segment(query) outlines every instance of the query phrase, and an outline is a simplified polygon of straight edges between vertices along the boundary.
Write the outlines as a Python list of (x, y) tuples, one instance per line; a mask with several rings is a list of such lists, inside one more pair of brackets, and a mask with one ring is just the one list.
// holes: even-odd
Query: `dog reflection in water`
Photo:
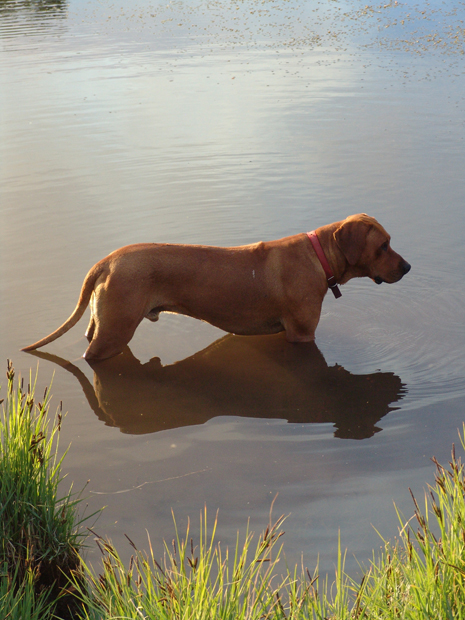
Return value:
[(392, 373), (379, 372), (367, 375), (354, 375), (338, 365), (329, 366), (314, 342), (295, 345), (288, 343), (283, 334), (268, 336), (239, 336), (227, 335), (200, 352), (172, 365), (162, 366), (158, 357), (142, 365), (127, 346), (120, 356), (92, 365), (94, 373), (94, 387), (78, 367), (56, 356), (38, 352), (30, 354), (58, 364), (77, 377), (94, 413), (109, 426), (119, 427), (123, 433), (142, 434), (185, 426), (202, 424), (217, 416), (237, 416), (268, 419), (282, 419), (292, 423), (333, 423), (336, 437), (358, 439), (368, 438), (380, 430), (375, 424), (394, 408), (393, 404), (402, 398), (405, 388), (399, 377)]

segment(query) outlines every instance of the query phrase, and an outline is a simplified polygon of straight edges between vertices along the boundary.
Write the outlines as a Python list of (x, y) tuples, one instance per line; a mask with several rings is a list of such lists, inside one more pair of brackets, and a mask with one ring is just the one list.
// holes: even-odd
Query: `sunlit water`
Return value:
[(154, 544), (172, 536), (171, 507), (183, 529), (189, 515), (195, 524), (205, 503), (212, 517), (219, 508), (220, 538), (230, 544), (250, 517), (254, 530), (264, 526), (275, 494), (275, 514), (287, 513), (285, 548), (288, 559), (313, 566), (319, 553), (323, 570), (333, 565), (338, 537), (363, 562), (380, 542), (370, 524), (389, 537), (397, 528), (393, 500), (410, 515), (409, 485), (418, 493), (432, 480), (431, 455), (444, 460), (462, 424), (465, 395), (464, 264), (464, 12), (461, 3), (429, 3), (420, 8), (394, 3), (373, 7), (340, 2), (95, 3), (72, 0), (68, 2), (4, 2), (0, 8), (2, 138), (1, 143), (1, 353), (26, 377), (38, 360), (17, 350), (54, 330), (72, 312), (86, 270), (110, 251), (129, 242), (152, 241), (235, 245), (302, 232), (361, 211), (377, 217), (392, 235), (392, 246), (412, 264), (412, 271), (399, 284), (376, 286), (370, 281), (348, 282), (339, 301), (327, 296), (317, 334), (318, 352), (291, 352), (280, 339), (224, 339), (221, 331), (185, 317), (167, 316), (139, 327), (128, 354), (95, 375), (83, 360), (85, 322), (45, 349), (50, 356), (39, 360), (39, 386), (53, 380), (54, 401), (68, 410), (61, 446), (72, 444), (64, 466), (78, 490), (88, 480), (89, 511), (106, 504), (96, 530), (112, 537), (125, 555), (124, 532), (143, 547), (147, 528)]

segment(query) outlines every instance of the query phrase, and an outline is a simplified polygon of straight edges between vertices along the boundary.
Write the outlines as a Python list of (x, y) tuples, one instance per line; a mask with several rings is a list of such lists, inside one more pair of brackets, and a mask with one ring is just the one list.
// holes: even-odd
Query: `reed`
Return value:
[(47, 596), (47, 592), (37, 593), (32, 572), (29, 572), (20, 582), (17, 572), (11, 573), (5, 565), (0, 572), (0, 618), (10, 620), (44, 620), (50, 618), (55, 607), (55, 601)]
[(85, 568), (90, 581), (91, 599), (83, 592), (86, 604), (85, 618), (96, 620), (102, 618), (234, 618), (234, 620), (263, 618), (265, 613), (280, 607), (279, 589), (272, 586), (279, 557), (279, 548), (273, 558), (277, 543), (282, 534), (280, 528), (282, 518), (267, 528), (252, 549), (253, 536), (247, 531), (243, 545), (238, 542), (232, 553), (215, 542), (216, 518), (209, 533), (206, 511), (201, 522), (199, 545), (195, 546), (188, 529), (185, 537), (181, 539), (175, 525), (175, 537), (170, 545), (165, 544), (164, 559), (159, 563), (155, 557), (149, 540), (149, 554), (138, 550), (130, 540), (134, 553), (127, 569), (113, 545), (100, 537), (95, 538), (103, 556), (103, 574), (97, 577), (90, 567)]
[[(15, 382), (15, 371), (8, 361), (7, 372), (7, 387), (0, 417), (0, 568), (1, 596), (0, 605), (16, 605), (16, 611), (33, 598), (42, 610), (46, 598), (60, 599), (67, 590), (69, 583), (68, 575), (80, 568), (79, 550), (84, 536), (77, 510), (80, 499), (73, 494), (72, 489), (60, 498), (58, 487), (62, 479), (61, 468), (64, 456), (58, 457), (59, 436), (62, 420), (61, 406), (53, 418), (49, 417), (49, 390), (46, 389), (42, 401), (36, 401), (34, 394), (36, 381), (31, 379), (26, 389), (22, 381)], [(17, 617), (29, 618), (26, 613)], [(31, 618), (35, 612), (31, 607)]]
[[(198, 545), (194, 545), (189, 530), (182, 539), (174, 526), (176, 534), (171, 545), (165, 545), (164, 560), (159, 563), (155, 558), (149, 541), (149, 554), (135, 549), (129, 566), (125, 567), (112, 543), (100, 537), (96, 538), (103, 557), (103, 572), (98, 576), (90, 566), (84, 566), (90, 588), (79, 592), (85, 603), (84, 617), (88, 620), (113, 620), (124, 618), (151, 620), (349, 620), (368, 619), (451, 620), (465, 617), (465, 479), (463, 466), (454, 449), (447, 468), (433, 459), (436, 466), (435, 484), (426, 490), (423, 511), (412, 493), (415, 514), (407, 521), (398, 513), (400, 527), (398, 539), (393, 542), (384, 541), (384, 547), (378, 555), (374, 555), (368, 567), (361, 567), (362, 579), (357, 581), (345, 571), (345, 555), (340, 546), (334, 580), (319, 577), (317, 568), (313, 574), (297, 567), (292, 571), (282, 566), (280, 541), (284, 517), (280, 518), (259, 537), (256, 547), (252, 547), (252, 534), (248, 532), (242, 545), (238, 541), (232, 554), (215, 542), (216, 518), (209, 534), (207, 526), (207, 514), (203, 515)], [(460, 441), (464, 448), (465, 427)]]
[[(359, 617), (387, 618), (438, 619), (443, 620), (465, 618), (465, 483), (464, 466), (453, 445), (450, 462), (446, 468), (433, 458), (436, 467), (435, 483), (426, 490), (422, 509), (411, 491), (415, 514), (407, 521), (398, 513), (400, 528), (399, 540), (396, 545), (384, 540), (384, 550), (380, 557), (372, 562), (366, 574), (363, 590), (360, 596)], [(459, 438), (465, 450), (465, 425)]]

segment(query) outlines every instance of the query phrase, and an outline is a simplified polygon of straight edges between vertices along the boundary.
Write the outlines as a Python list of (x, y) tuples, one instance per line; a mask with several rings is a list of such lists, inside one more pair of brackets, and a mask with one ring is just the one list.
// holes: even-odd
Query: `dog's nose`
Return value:
[(402, 266), (404, 275), (408, 273), (410, 271), (411, 267), (411, 266), (408, 262), (404, 261)]

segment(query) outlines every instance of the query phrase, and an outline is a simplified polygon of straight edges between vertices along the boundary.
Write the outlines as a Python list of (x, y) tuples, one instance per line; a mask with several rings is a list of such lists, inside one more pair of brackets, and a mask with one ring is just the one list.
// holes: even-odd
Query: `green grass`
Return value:
[(165, 545), (165, 558), (161, 565), (151, 553), (147, 554), (135, 549), (129, 566), (125, 567), (113, 545), (101, 538), (97, 539), (103, 555), (103, 572), (98, 577), (90, 567), (86, 567), (91, 594), (82, 592), (87, 611), (85, 617), (89, 619), (204, 620), (216, 619), (233, 620), (294, 620), (309, 619), (328, 620), (383, 619), (440, 620), (465, 618), (465, 480), (463, 466), (454, 449), (447, 469), (436, 462), (436, 482), (426, 493), (422, 511), (414, 497), (414, 516), (407, 522), (399, 515), (400, 530), (398, 540), (393, 543), (384, 540), (384, 548), (363, 571), (363, 577), (359, 583), (345, 572), (345, 554), (339, 549), (335, 579), (318, 578), (318, 569), (312, 574), (305, 570), (287, 570), (280, 559), (283, 516), (265, 530), (253, 548), (251, 534), (247, 533), (244, 544), (238, 544), (231, 554), (215, 541), (216, 520), (208, 534), (206, 513), (203, 518), (197, 547), (188, 533), (182, 539), (177, 532), (172, 545)]
[(42, 402), (37, 402), (34, 397), (34, 385), (31, 381), (25, 391), (21, 381), (15, 389), (14, 370), (8, 362), (7, 373), (7, 387), (0, 420), (0, 618), (30, 618), (20, 608), (30, 600), (37, 600), (39, 608), (43, 608), (46, 597), (59, 598), (69, 585), (67, 575), (80, 568), (79, 551), (83, 536), (77, 511), (79, 500), (70, 491), (63, 497), (58, 496), (58, 486), (62, 478), (61, 469), (64, 456), (58, 459), (58, 447), (62, 416), (61, 410), (51, 419), (49, 415), (49, 395), (46, 389)]
[(205, 512), (202, 522), (198, 548), (195, 548), (188, 531), (185, 538), (181, 538), (177, 531), (171, 546), (165, 544), (165, 558), (161, 565), (155, 558), (149, 540), (150, 554), (139, 551), (134, 546), (134, 554), (127, 569), (112, 544), (100, 538), (96, 539), (103, 554), (104, 575), (96, 576), (90, 568), (86, 567), (91, 586), (92, 598), (86, 597), (86, 618), (148, 618), (178, 619), (185, 618), (230, 618), (236, 620), (247, 618), (281, 617), (279, 610), (276, 616), (267, 615), (269, 611), (280, 607), (279, 592), (272, 584), (277, 579), (274, 575), (279, 555), (279, 548), (273, 560), (272, 556), (281, 535), (280, 527), (282, 520), (267, 528), (255, 547), (251, 549), (253, 537), (247, 532), (243, 545), (238, 543), (232, 553), (215, 543), (216, 519), (209, 534)]
[[(33, 386), (24, 391), (21, 385), (14, 389), (14, 372), (9, 364), (7, 393), (0, 422), (0, 524), (1, 530), (0, 585), (0, 619), (11, 620), (41, 620), (80, 618), (87, 620), (349, 620), (426, 620), (465, 619), (465, 478), (463, 464), (453, 448), (450, 462), (445, 468), (435, 460), (435, 481), (427, 490), (421, 507), (412, 494), (414, 513), (408, 521), (398, 513), (399, 534), (395, 542), (384, 541), (383, 549), (359, 572), (364, 576), (357, 581), (345, 571), (345, 553), (339, 548), (334, 579), (299, 567), (288, 569), (283, 558), (282, 541), (284, 516), (271, 523), (257, 539), (247, 530), (241, 543), (238, 537), (235, 549), (224, 549), (216, 539), (217, 519), (209, 525), (206, 512), (202, 515), (199, 535), (195, 542), (189, 530), (182, 537), (177, 530), (171, 544), (165, 544), (164, 559), (156, 559), (148, 539), (149, 553), (133, 548), (133, 555), (127, 567), (111, 542), (93, 533), (102, 554), (101, 567), (96, 569), (81, 560), (82, 531), (77, 511), (79, 501), (70, 493), (57, 500), (63, 459), (57, 456), (58, 440), (62, 419), (60, 411), (50, 421), (48, 391), (40, 404), (34, 401)], [(70, 602), (69, 590), (74, 594), (72, 611), (55, 600)], [(460, 441), (465, 450), (465, 426)]]
[(49, 601), (46, 592), (38, 593), (35, 586), (33, 573), (30, 572), (20, 581), (17, 573), (9, 571), (5, 564), (2, 571), (0, 569), (0, 618), (11, 620), (41, 620), (51, 617), (52, 611), (56, 605), (51, 596)]

